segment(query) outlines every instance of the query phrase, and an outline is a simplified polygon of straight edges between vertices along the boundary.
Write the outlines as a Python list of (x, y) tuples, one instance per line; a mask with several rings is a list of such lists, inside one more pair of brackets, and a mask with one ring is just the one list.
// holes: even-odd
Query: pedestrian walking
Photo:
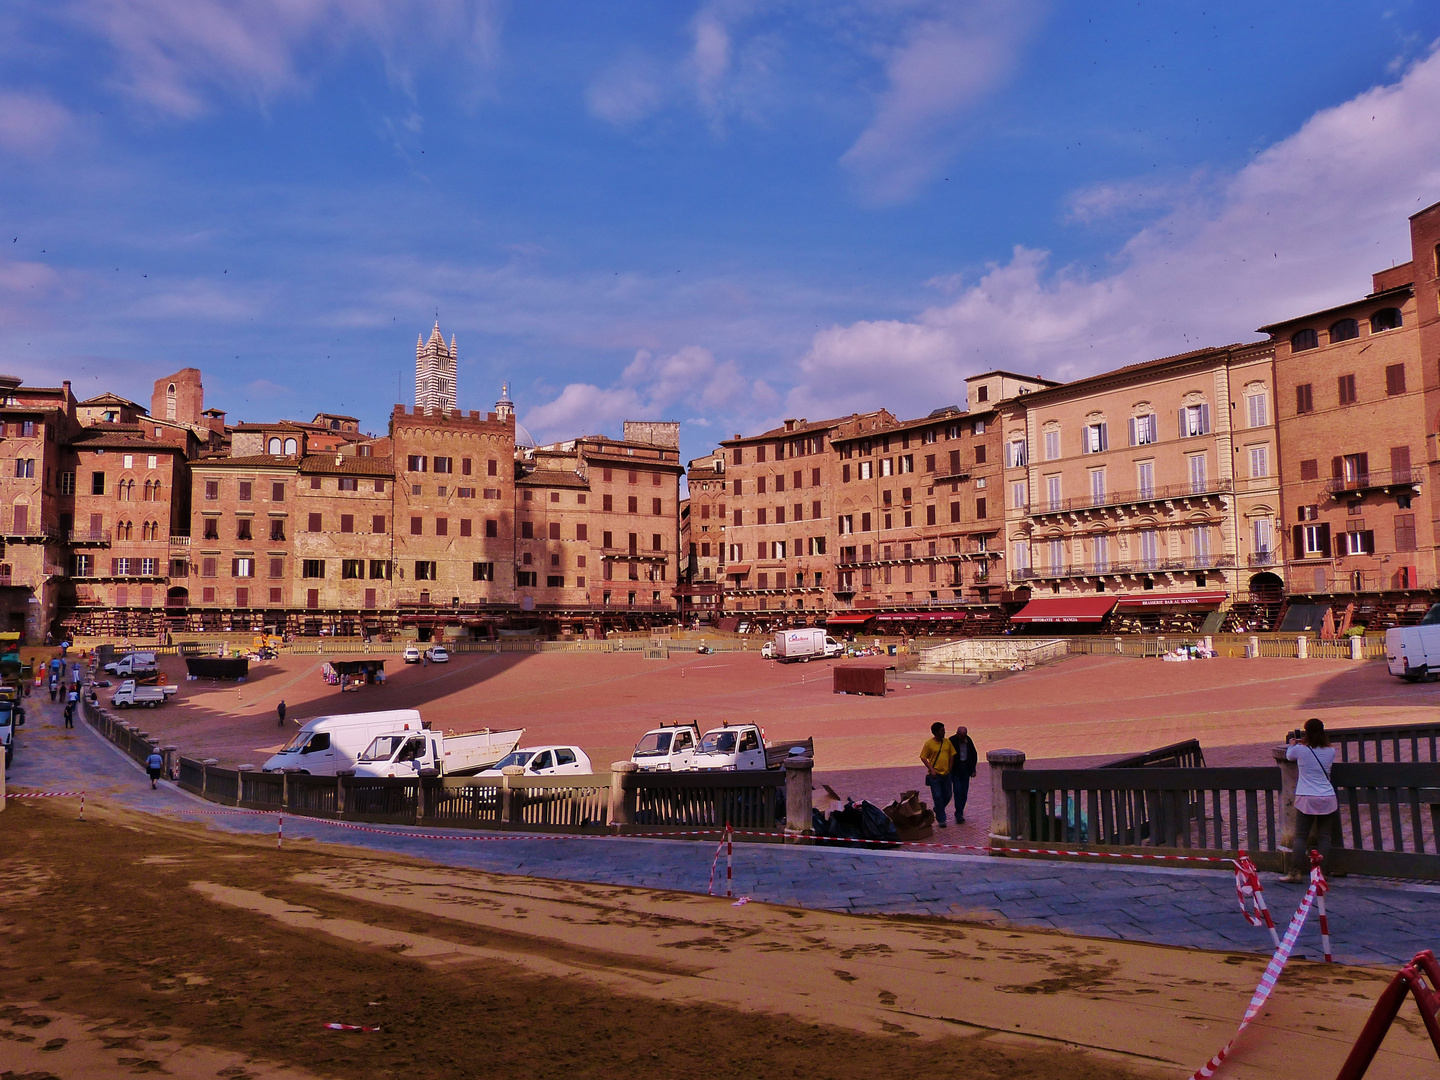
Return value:
[(955, 732), (948, 740), (954, 751), (951, 768), (951, 781), (955, 821), (957, 825), (965, 823), (965, 810), (971, 778), (975, 777), (977, 766), (977, 754), (974, 742), (968, 735), (968, 728), (962, 725), (956, 727)]
[(937, 722), (931, 725), (932, 737), (923, 744), (919, 758), (927, 770), (926, 781), (931, 793), (937, 825), (942, 828), (947, 827), (946, 810), (952, 796), (951, 771), (954, 748), (945, 735), (944, 724)]
[(277, 726), (283, 726), (286, 713), (286, 705), (283, 699), (277, 704)]
[(1330, 776), (1336, 754), (1320, 718), (1311, 718), (1305, 722), (1303, 733), (1298, 739), (1294, 734), (1287, 737), (1286, 758), (1297, 763), (1298, 775), (1295, 795), (1296, 825), (1291, 868), (1282, 880), (1289, 882), (1308, 881), (1309, 857), (1312, 832), (1316, 833), (1315, 844), (1323, 860), (1329, 855), (1332, 829), (1338, 824), (1338, 800)]
[(78, 683), (68, 691), (65, 713), (65, 728), (74, 728), (74, 716), (79, 704), (79, 692)]
[(59, 689), (59, 680), (57, 675), (52, 672), (49, 681), (49, 692), (52, 703), (56, 702)]
[(146, 769), (151, 782), (152, 790), (156, 789), (158, 780), (162, 774), (164, 759), (158, 750), (153, 750), (146, 760)]

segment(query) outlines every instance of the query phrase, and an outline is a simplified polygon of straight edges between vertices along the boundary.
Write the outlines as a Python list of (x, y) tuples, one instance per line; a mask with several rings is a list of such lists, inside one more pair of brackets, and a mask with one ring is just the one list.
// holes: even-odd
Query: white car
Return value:
[(432, 663), (447, 663), (451, 657), (448, 652), (443, 646), (435, 645), (425, 651), (425, 657)]
[(760, 652), (761, 657), (765, 659), (775, 659), (775, 649), (773, 640), (765, 643)]
[(417, 664), (422, 662), (422, 654), (418, 647), (412, 644), (406, 647), (402, 655), (403, 662), (407, 664)]
[(570, 774), (591, 774), (593, 770), (590, 760), (583, 750), (575, 746), (559, 745), (550, 745), (517, 749), (498, 762), (493, 767), (478, 774), (482, 777), (497, 777), (502, 775), (501, 770), (507, 766), (516, 765), (524, 768), (526, 776), (552, 776)]

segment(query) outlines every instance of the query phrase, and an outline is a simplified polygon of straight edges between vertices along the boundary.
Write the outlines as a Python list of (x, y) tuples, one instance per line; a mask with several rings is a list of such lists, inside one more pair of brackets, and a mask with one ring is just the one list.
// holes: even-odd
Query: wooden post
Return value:
[(619, 761), (611, 763), (611, 782), (609, 796), (608, 821), (614, 830), (619, 832), (619, 827), (633, 824), (635, 799), (634, 794), (633, 779), (640, 767), (632, 761)]
[(786, 843), (793, 844), (806, 843), (813, 831), (812, 774), (814, 762), (812, 757), (801, 755), (786, 758), (784, 765), (786, 786)]
[[(1024, 839), (1029, 835), (1028, 802), (1021, 792), (1007, 792), (1002, 788), (1005, 772), (1023, 769), (1026, 759), (1025, 752), (1011, 749), (990, 750), (986, 756), (989, 767), (992, 791), (991, 795), (992, 817), (990, 836), (995, 839)], [(1015, 804), (1017, 811), (1016, 817), (1019, 836), (1012, 836), (1010, 825), (1010, 802)]]

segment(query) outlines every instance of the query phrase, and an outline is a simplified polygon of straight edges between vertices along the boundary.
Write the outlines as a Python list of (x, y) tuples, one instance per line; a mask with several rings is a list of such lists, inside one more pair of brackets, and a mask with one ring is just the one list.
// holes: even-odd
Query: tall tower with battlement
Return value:
[(426, 414), (451, 413), (457, 410), (457, 352), (454, 335), (447, 349), (437, 321), (428, 342), (422, 336), (417, 339), (415, 406)]

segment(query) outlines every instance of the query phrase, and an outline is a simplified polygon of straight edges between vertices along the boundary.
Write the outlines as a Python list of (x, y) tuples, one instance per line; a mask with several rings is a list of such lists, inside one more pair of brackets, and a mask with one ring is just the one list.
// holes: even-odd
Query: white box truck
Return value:
[(497, 731), (486, 729), (473, 733), (459, 734), (428, 731), (391, 733), (377, 736), (357, 758), (354, 770), (356, 777), (413, 777), (420, 774), (448, 776), (473, 775), (493, 766), (517, 747), (525, 729)]
[(262, 766), (265, 773), (294, 769), (306, 774), (334, 776), (337, 771), (353, 769), (360, 754), (380, 735), (425, 731), (426, 726), (417, 710), (391, 710), (374, 712), (314, 717), (304, 722), (292, 739)]
[(843, 646), (827, 635), (823, 628), (805, 628), (776, 631), (773, 643), (773, 653), (778, 662), (806, 662), (816, 658), (835, 658), (843, 654)]
[(1412, 682), (1440, 678), (1440, 604), (1431, 606), (1419, 625), (1406, 627), (1394, 627), (1386, 630), (1386, 649), (1388, 670), (1393, 675)]

